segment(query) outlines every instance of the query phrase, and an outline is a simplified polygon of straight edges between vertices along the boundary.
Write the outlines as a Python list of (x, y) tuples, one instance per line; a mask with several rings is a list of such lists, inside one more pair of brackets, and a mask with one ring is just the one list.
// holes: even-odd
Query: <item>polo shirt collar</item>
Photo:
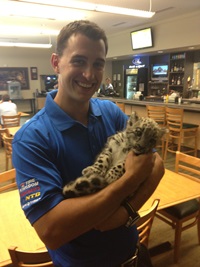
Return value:
[[(46, 112), (48, 116), (55, 126), (59, 131), (63, 131), (68, 129), (78, 123), (78, 124), (80, 123), (73, 119), (70, 116), (60, 108), (53, 99), (54, 99), (56, 95), (58, 90), (53, 90), (47, 94), (45, 106)], [(96, 99), (90, 99), (90, 112), (89, 116), (93, 118), (93, 120), (97, 120), (97, 117), (102, 116), (102, 113), (97, 103)]]

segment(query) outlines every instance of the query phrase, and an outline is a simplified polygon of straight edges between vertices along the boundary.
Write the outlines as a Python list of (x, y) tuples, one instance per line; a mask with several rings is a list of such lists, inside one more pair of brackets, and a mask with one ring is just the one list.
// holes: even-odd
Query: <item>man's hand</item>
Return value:
[(146, 179), (151, 173), (154, 167), (155, 159), (155, 153), (152, 153), (137, 155), (136, 156), (132, 150), (131, 152), (129, 152), (126, 159), (125, 164), (126, 175), (128, 176), (131, 181), (133, 190), (133, 193), (139, 187), (141, 183), (145, 181)]
[[(155, 190), (164, 174), (164, 166), (163, 162), (158, 153), (154, 153), (152, 157), (148, 155), (144, 158), (139, 156), (132, 156), (130, 152), (127, 157), (126, 166), (130, 172), (132, 164), (137, 164), (136, 169), (138, 173), (137, 174), (142, 177), (146, 177), (145, 181), (139, 185), (137, 189), (129, 201), (135, 210), (139, 210), (149, 198)], [(124, 207), (120, 206), (118, 210), (111, 216), (106, 220), (95, 226), (95, 229), (102, 231), (106, 231), (125, 225), (128, 219), (128, 214)], [(152, 161), (145, 163), (145, 158)], [(140, 171), (141, 166), (143, 168), (141, 172)], [(146, 163), (148, 167), (146, 169)], [(141, 160), (138, 161), (139, 157)]]

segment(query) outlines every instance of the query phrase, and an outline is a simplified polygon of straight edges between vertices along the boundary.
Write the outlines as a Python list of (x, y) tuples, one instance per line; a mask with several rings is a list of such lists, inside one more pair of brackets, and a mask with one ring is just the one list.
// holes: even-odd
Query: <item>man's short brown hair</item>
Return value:
[(57, 44), (56, 53), (60, 56), (62, 56), (64, 49), (66, 48), (68, 39), (74, 34), (75, 35), (79, 33), (84, 35), (89, 38), (96, 41), (96, 40), (100, 40), (102, 39), (104, 41), (106, 53), (107, 55), (108, 47), (108, 43), (106, 35), (103, 29), (100, 28), (96, 23), (86, 20), (78, 20), (80, 21), (75, 21), (68, 24), (62, 28), (57, 38)]
[(5, 102), (6, 101), (10, 101), (10, 96), (8, 94), (4, 94), (2, 97), (2, 101)]

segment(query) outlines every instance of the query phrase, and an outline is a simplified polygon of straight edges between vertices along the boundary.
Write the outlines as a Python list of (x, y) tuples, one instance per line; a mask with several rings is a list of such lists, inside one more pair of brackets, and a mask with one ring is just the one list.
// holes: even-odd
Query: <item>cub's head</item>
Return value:
[(158, 143), (164, 134), (168, 132), (166, 128), (161, 128), (153, 119), (146, 117), (138, 117), (137, 113), (133, 112), (128, 120), (126, 130), (125, 130), (127, 138), (128, 146), (129, 147), (133, 149), (134, 153), (138, 154), (142, 154), (150, 152), (154, 148), (155, 148)]

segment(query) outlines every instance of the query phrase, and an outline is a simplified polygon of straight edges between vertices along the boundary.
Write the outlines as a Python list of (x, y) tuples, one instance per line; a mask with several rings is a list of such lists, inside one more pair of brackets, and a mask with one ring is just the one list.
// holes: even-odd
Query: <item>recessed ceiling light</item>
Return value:
[(194, 49), (194, 47), (192, 46), (187, 48), (190, 50)]

